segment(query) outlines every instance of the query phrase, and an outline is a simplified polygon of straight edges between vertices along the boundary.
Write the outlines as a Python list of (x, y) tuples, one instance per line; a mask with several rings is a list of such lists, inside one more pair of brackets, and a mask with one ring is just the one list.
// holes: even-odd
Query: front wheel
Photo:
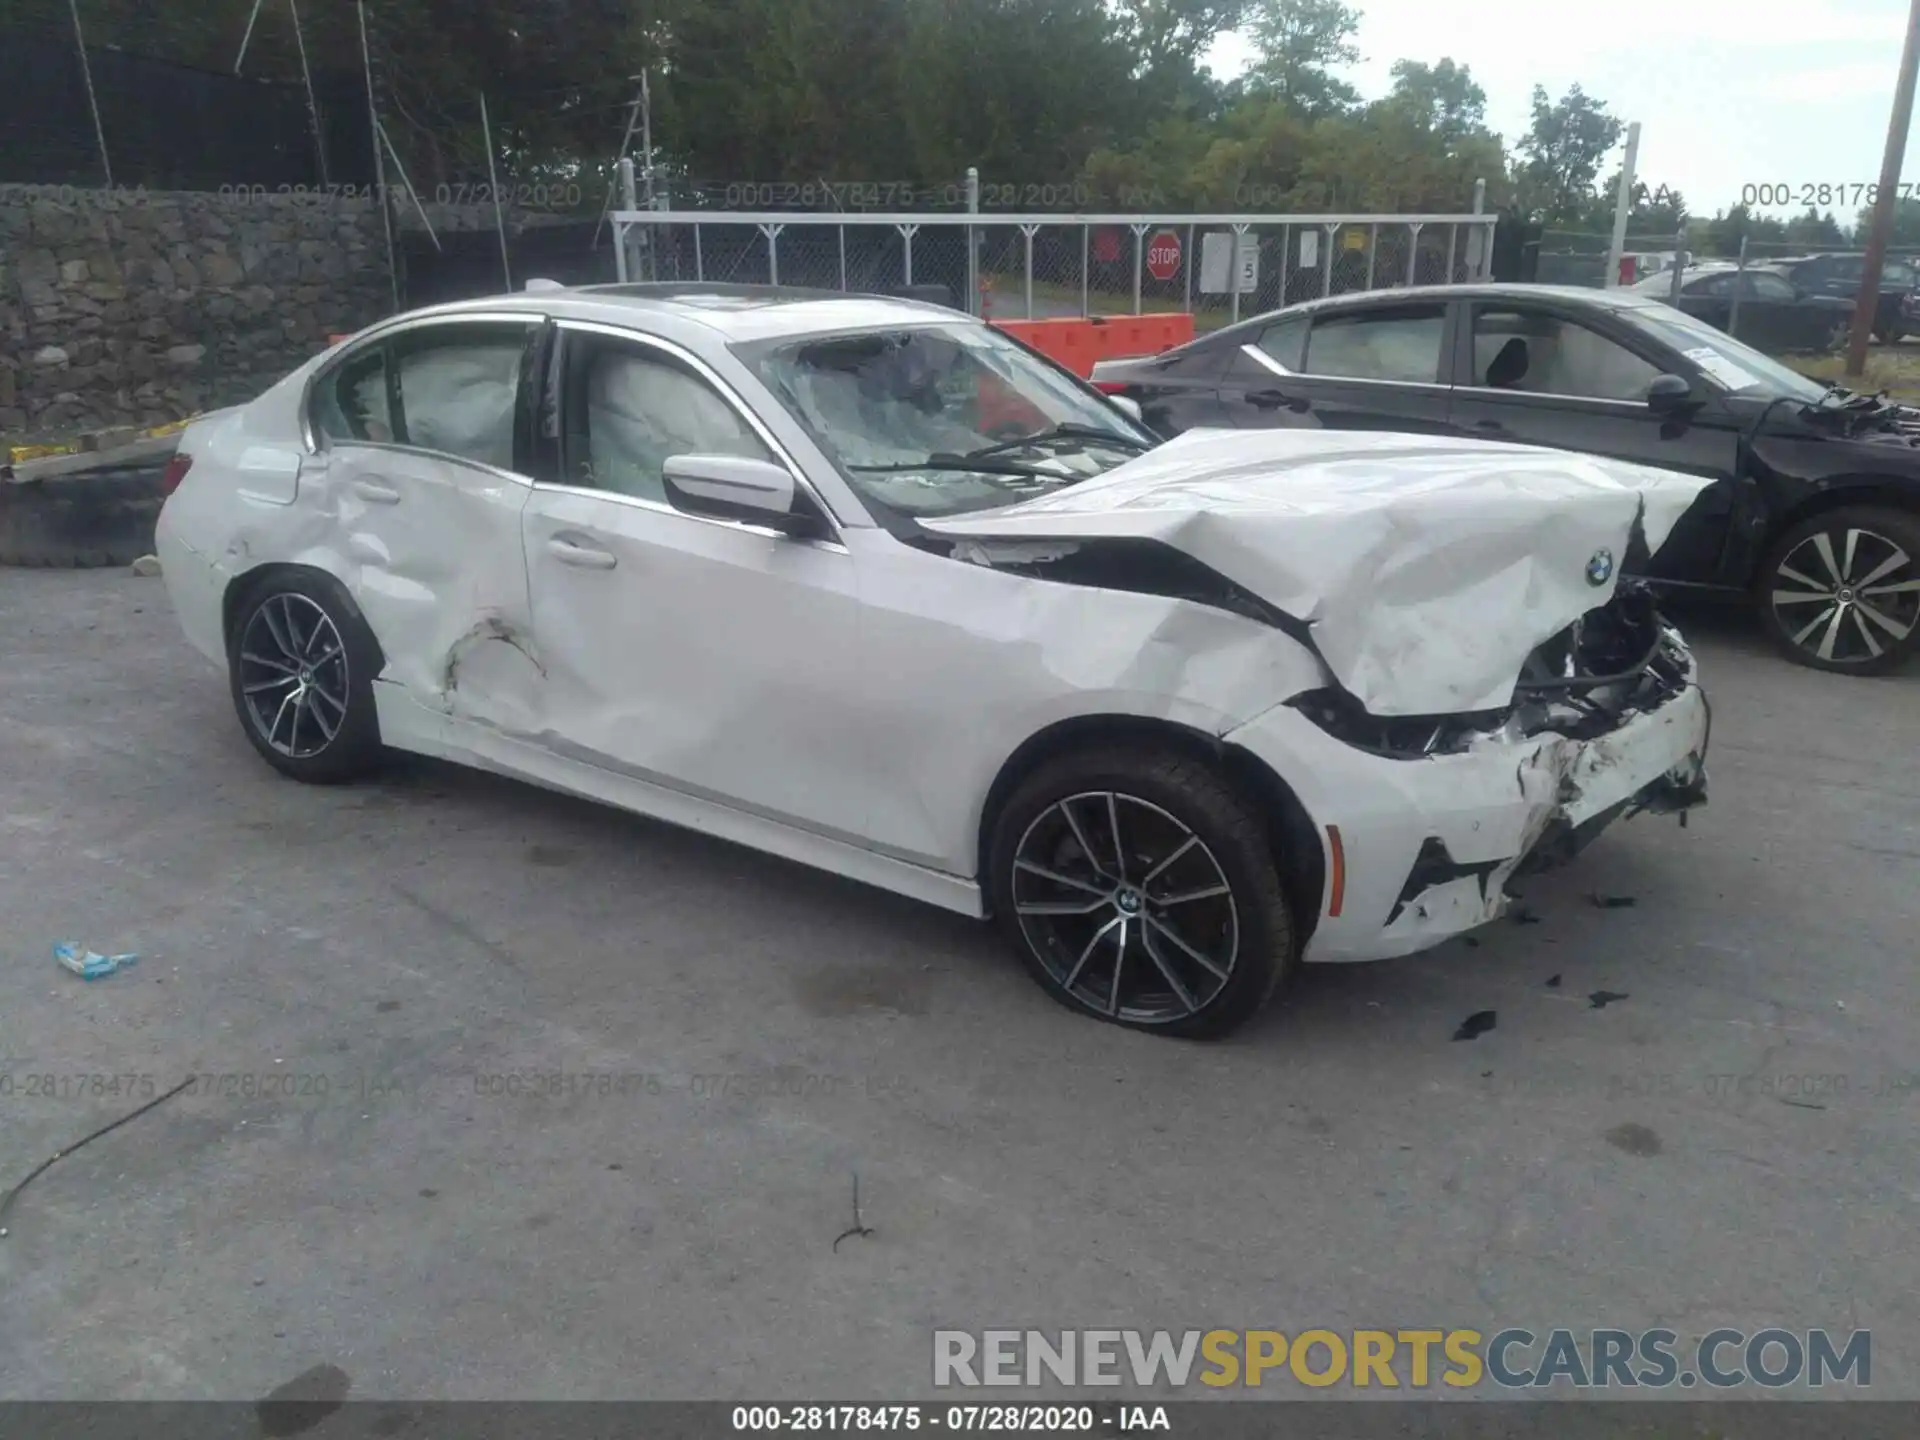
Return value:
[(1891, 672), (1911, 656), (1920, 626), (1920, 519), (1903, 511), (1852, 507), (1813, 517), (1785, 534), (1775, 545), (1761, 573), (1757, 596), (1763, 621), (1774, 642), (1795, 662), (1826, 671), (1867, 675)]
[(1054, 999), (1083, 1014), (1128, 1027), (1188, 1038), (1217, 1038), (1244, 1024), (1270, 997), (1294, 965), (1295, 931), (1281, 876), (1258, 815), (1205, 761), (1168, 751), (1119, 746), (1066, 756), (1045, 765), (1020, 786), (1000, 813), (990, 842), (988, 890), (997, 919), (1034, 978)]
[(249, 741), (268, 763), (285, 775), (309, 783), (335, 783), (357, 778), (373, 769), (382, 753), (370, 680), (380, 667), (378, 648), (357, 609), (332, 577), (305, 570), (274, 573), (255, 585), (241, 602), (229, 645), (230, 688), (235, 707)]

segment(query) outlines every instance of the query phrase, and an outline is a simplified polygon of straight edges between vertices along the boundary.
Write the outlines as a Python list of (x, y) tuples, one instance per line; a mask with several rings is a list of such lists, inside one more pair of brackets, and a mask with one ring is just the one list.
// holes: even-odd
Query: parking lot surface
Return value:
[[(1410, 961), (1304, 972), (1286, 1000), (1227, 1044), (1189, 1045), (1099, 1026), (1049, 1003), (984, 927), (720, 843), (493, 777), (417, 762), (357, 788), (308, 789), (278, 778), (247, 748), (219, 677), (185, 649), (159, 583), (119, 574), (0, 571), (0, 955), (0, 1192), (79, 1138), (195, 1075), (195, 1087), (53, 1165), (16, 1199), (0, 1249), (0, 1398), (258, 1397), (317, 1365), (339, 1366), (363, 1398), (928, 1397), (936, 1327), (1359, 1328), (1871, 1328), (1875, 1395), (1920, 1397), (1920, 1303), (1911, 1233), (1920, 1196), (1919, 677), (1846, 681), (1776, 661), (1737, 613), (1686, 612), (1715, 704), (1711, 802), (1689, 825), (1645, 817), (1613, 829), (1574, 868), (1528, 883), (1529, 914)], [(140, 953), (134, 968), (88, 985), (54, 966), (53, 943)], [(1493, 1029), (1455, 1041), (1465, 1018), (1490, 1009)]]

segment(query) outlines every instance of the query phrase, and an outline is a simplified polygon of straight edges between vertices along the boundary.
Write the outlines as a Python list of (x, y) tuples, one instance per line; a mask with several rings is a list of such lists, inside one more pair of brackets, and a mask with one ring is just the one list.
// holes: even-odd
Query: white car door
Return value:
[(544, 669), (542, 739), (570, 757), (837, 838), (859, 839), (866, 821), (856, 728), (849, 725), (858, 605), (851, 554), (833, 538), (797, 539), (749, 524), (683, 514), (666, 501), (661, 465), (670, 454), (734, 454), (786, 464), (744, 406), (698, 361), (661, 342), (562, 322), (558, 404), (551, 411), (558, 470), (537, 483), (523, 515), (536, 653)]
[(525, 357), (544, 323), (539, 316), (492, 319), (460, 317), (404, 329), (354, 352), (316, 381), (314, 421), (325, 448), (302, 469), (300, 486), (319, 485), (318, 504), (333, 513), (346, 573), (342, 576), (386, 657), (381, 681), (434, 708), (507, 725), (530, 713), (538, 672), (514, 637), (527, 635), (531, 620), (519, 525), (532, 481), (516, 469), (518, 449), (526, 443), (520, 391)]

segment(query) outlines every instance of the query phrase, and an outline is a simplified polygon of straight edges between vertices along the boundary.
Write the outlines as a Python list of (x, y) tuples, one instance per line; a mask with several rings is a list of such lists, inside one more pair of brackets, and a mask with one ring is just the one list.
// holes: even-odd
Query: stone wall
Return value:
[(369, 199), (227, 198), (205, 194), (0, 188), (0, 435), (21, 443), (124, 425), (152, 425), (252, 397), (325, 346), (328, 334), (356, 330), (392, 309), (380, 214)]

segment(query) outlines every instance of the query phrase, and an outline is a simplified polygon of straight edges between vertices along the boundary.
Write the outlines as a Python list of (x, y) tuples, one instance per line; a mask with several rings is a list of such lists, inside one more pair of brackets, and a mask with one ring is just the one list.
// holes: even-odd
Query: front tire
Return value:
[(989, 848), (988, 893), (996, 918), (1035, 980), (1062, 1005), (1110, 1023), (1185, 1038), (1218, 1038), (1241, 1026), (1263, 1006), (1294, 967), (1296, 931), (1278, 866), (1258, 815), (1206, 761), (1167, 750), (1122, 745), (1068, 755), (1045, 764), (1019, 786), (997, 817)]
[(259, 754), (280, 773), (305, 783), (332, 784), (359, 778), (375, 768), (383, 753), (370, 681), (380, 668), (379, 650), (359, 613), (338, 583), (318, 572), (284, 570), (256, 583), (241, 600), (229, 642), (230, 692), (244, 732)]
[(1905, 511), (1851, 506), (1811, 518), (1779, 538), (1762, 569), (1755, 593), (1763, 623), (1776, 645), (1795, 663), (1830, 672), (1866, 675), (1886, 674), (1908, 661), (1920, 639), (1920, 519)]

